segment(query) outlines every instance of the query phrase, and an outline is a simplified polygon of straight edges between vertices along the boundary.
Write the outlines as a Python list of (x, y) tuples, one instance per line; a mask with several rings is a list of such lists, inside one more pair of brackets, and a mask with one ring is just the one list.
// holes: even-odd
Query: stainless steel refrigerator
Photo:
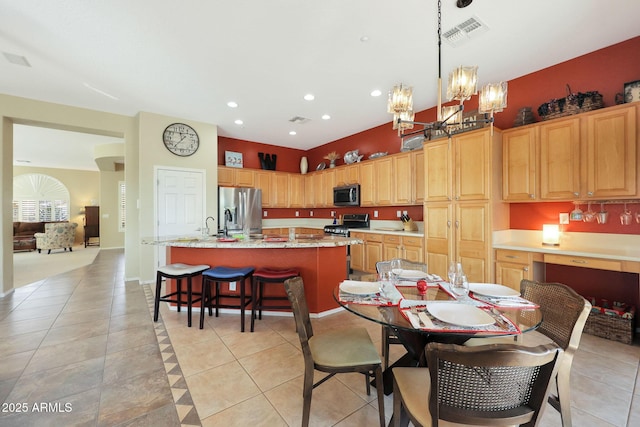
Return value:
[(243, 233), (246, 227), (251, 234), (262, 233), (262, 194), (260, 189), (239, 187), (219, 187), (218, 204), (219, 204), (218, 223), (218, 227), (219, 231), (226, 231), (230, 234), (234, 234)]

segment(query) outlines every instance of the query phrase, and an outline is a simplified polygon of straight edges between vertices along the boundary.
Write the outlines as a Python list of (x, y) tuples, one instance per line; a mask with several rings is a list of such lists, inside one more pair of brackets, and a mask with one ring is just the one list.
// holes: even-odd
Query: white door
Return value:
[[(157, 225), (156, 236), (160, 237), (165, 236), (200, 236), (204, 220), (205, 194), (205, 171), (199, 170), (169, 169), (158, 168), (156, 172), (157, 176), (157, 199)], [(156, 266), (166, 265), (166, 248), (158, 245), (157, 262)]]

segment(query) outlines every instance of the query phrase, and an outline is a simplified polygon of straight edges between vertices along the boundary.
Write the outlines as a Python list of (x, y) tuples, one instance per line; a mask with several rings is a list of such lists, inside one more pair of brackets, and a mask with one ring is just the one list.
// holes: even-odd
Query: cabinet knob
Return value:
[(529, 271), (529, 267), (528, 266), (524, 266), (526, 267), (523, 267), (523, 271), (528, 272)]
[(591, 197), (595, 194), (591, 191), (590, 191), (586, 193), (588, 194), (587, 195), (590, 197)]
[(574, 192), (574, 194), (573, 192), (574, 196), (578, 197), (579, 196), (579, 192)]
[(449, 219), (447, 222), (447, 227), (450, 228), (451, 228), (451, 222)]
[(535, 194), (529, 194), (530, 199), (535, 199)]
[(456, 220), (455, 223), (455, 227), (458, 228), (459, 228), (459, 224), (460, 224), (458, 220)]

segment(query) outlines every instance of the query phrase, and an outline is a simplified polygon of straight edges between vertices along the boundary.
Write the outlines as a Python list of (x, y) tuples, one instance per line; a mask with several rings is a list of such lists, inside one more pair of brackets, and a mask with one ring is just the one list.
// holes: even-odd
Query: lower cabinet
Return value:
[(496, 283), (504, 285), (516, 290), (520, 292), (520, 283), (522, 279), (533, 280), (540, 277), (536, 270), (534, 262), (543, 262), (543, 254), (512, 250), (496, 249), (496, 270), (495, 275), (496, 279)]

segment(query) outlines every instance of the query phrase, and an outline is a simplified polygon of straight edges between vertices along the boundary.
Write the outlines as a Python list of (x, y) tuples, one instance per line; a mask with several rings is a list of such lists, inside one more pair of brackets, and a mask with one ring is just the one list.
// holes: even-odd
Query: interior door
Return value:
[[(204, 210), (205, 204), (205, 172), (201, 170), (181, 170), (158, 168), (157, 172), (157, 210), (156, 215), (157, 219), (156, 236), (200, 236), (204, 222), (205, 214)], [(158, 245), (157, 262), (156, 266), (166, 265), (166, 249)]]

